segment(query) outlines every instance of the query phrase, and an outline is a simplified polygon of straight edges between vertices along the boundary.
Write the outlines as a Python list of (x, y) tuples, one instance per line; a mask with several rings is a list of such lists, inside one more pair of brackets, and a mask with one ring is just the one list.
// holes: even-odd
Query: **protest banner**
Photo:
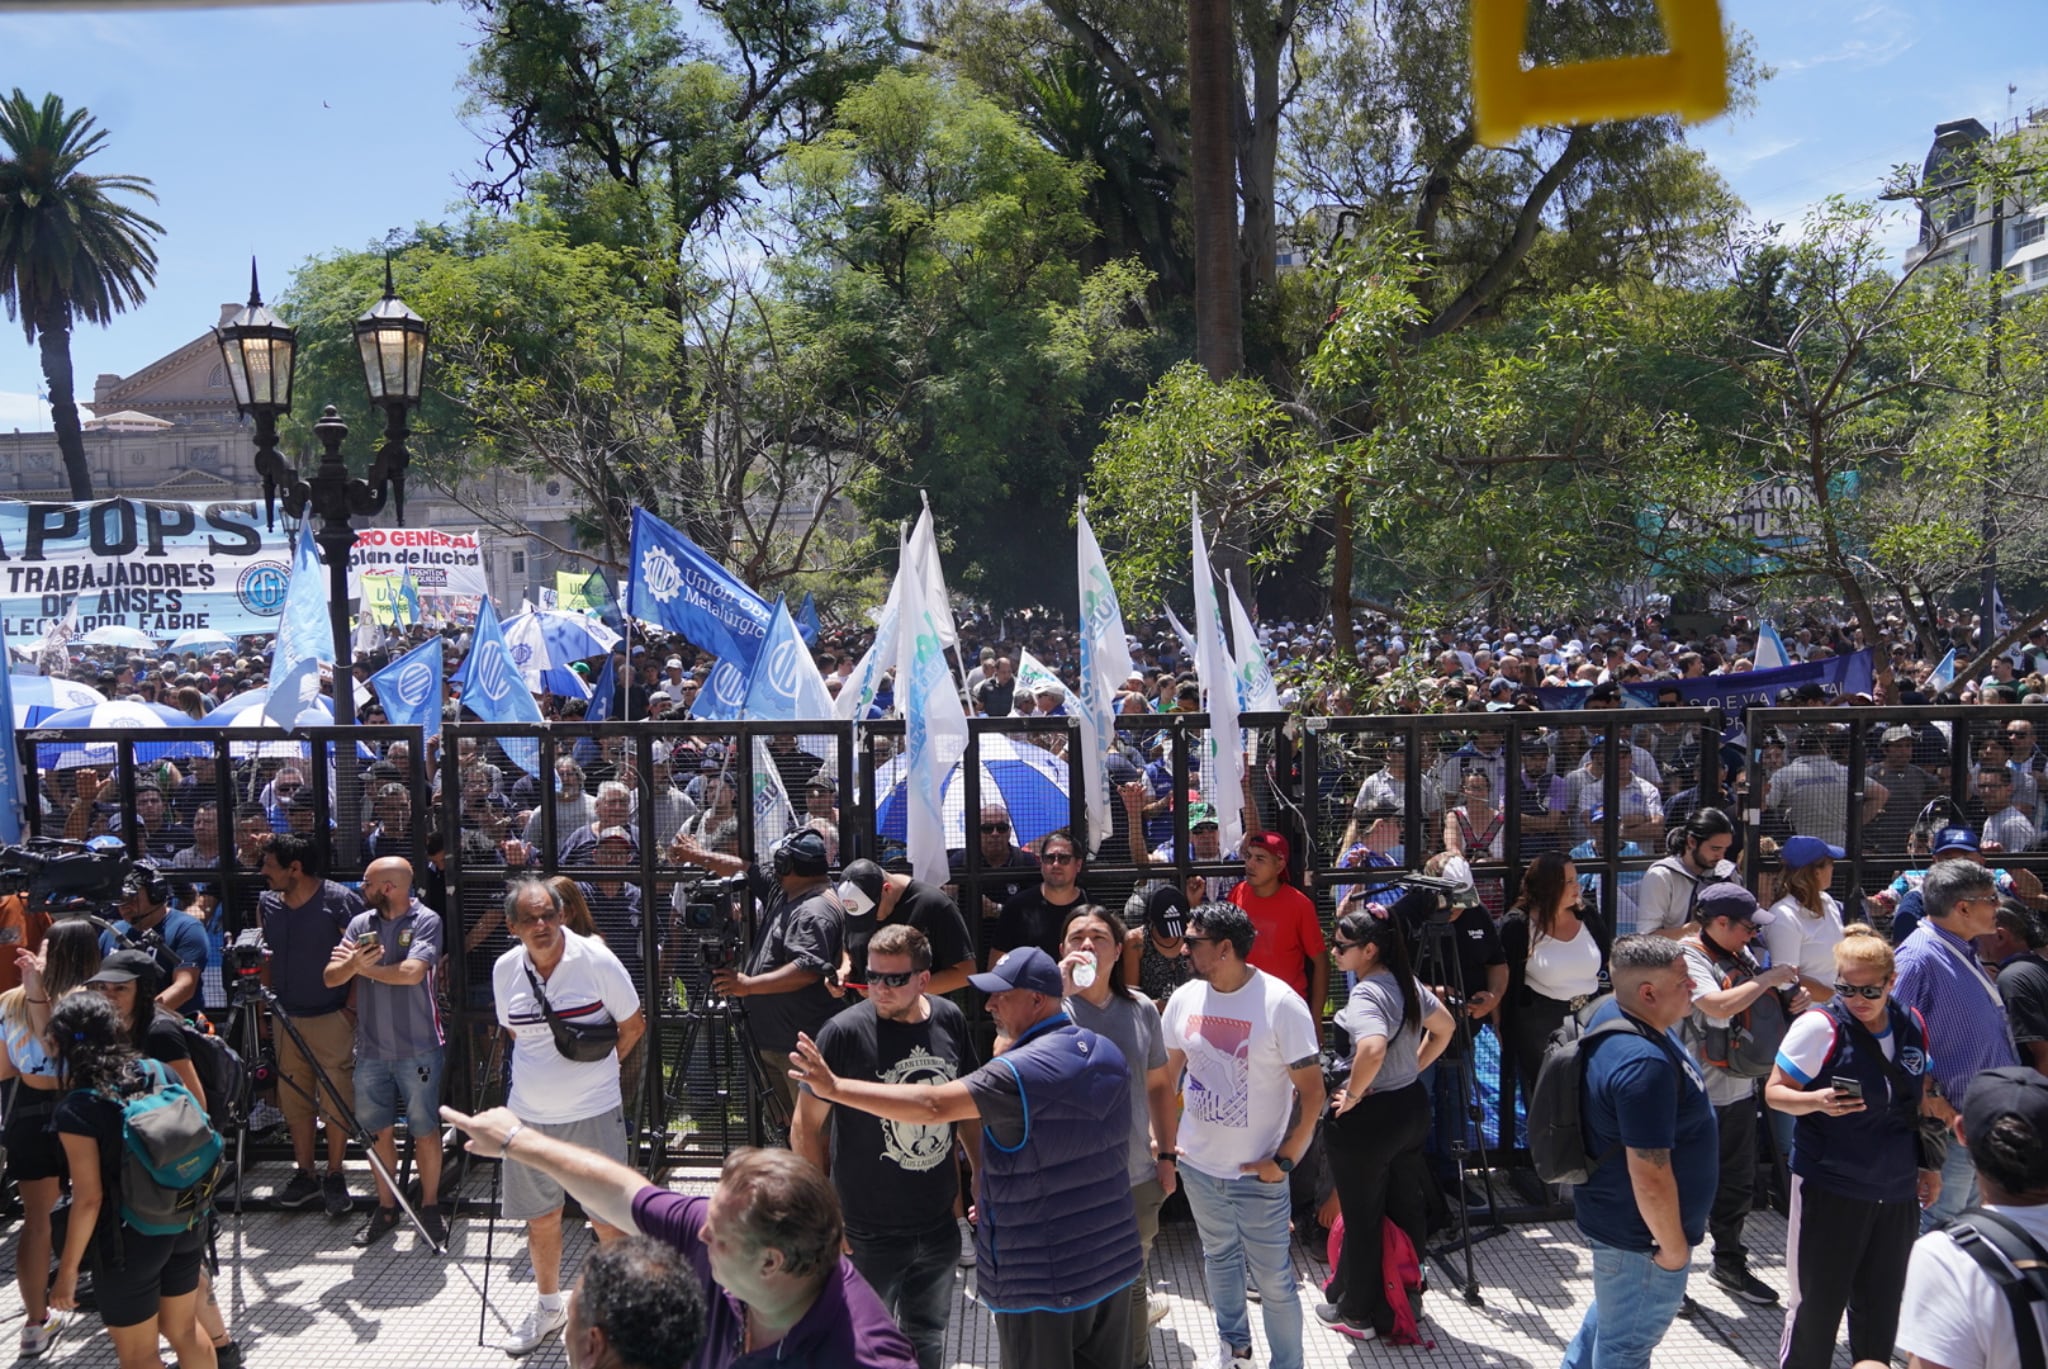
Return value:
[[(1771, 706), (1780, 690), (1819, 683), (1831, 701), (1850, 694), (1871, 692), (1874, 680), (1872, 653), (1867, 649), (1847, 655), (1772, 669), (1704, 676), (1690, 679), (1629, 682), (1621, 688), (1626, 706), (1637, 708), (1655, 708), (1658, 692), (1679, 691), (1681, 707), (1717, 706), (1732, 715), (1751, 705)], [(1586, 686), (1542, 687), (1538, 692), (1545, 712), (1581, 708)]]
[(275, 632), (292, 559), (286, 531), (265, 529), (261, 509), (256, 502), (195, 502), (112, 499), (87, 503), (0, 502), (0, 630), (15, 643), (39, 639), (75, 609), (79, 633), (106, 626), (126, 626), (164, 639), (197, 628), (237, 635)]
[(350, 596), (360, 597), (362, 575), (402, 576), (408, 570), (422, 598), (487, 597), (490, 591), (484, 567), (481, 540), (477, 533), (401, 527), (363, 529), (350, 556)]

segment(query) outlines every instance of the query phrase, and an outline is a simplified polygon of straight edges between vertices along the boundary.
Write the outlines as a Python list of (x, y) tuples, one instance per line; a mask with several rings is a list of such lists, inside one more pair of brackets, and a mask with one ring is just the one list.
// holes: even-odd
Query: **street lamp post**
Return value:
[(330, 626), (334, 641), (334, 720), (343, 727), (354, 723), (352, 635), (349, 629), (348, 563), (356, 538), (351, 519), (380, 513), (389, 497), (403, 527), (409, 413), (421, 400), (429, 325), (396, 297), (387, 258), (384, 297), (353, 325), (371, 403), (386, 412), (385, 435), (364, 478), (351, 476), (341, 449), (349, 429), (331, 405), (313, 427), (323, 453), (314, 473), (302, 479), (277, 451), (276, 421), (291, 405), (297, 332), (274, 317), (262, 303), (253, 261), (249, 304), (215, 331), (239, 411), (255, 419), (256, 467), (264, 482), (267, 521), (279, 497), (288, 518), (318, 518), (315, 536), (329, 570)]

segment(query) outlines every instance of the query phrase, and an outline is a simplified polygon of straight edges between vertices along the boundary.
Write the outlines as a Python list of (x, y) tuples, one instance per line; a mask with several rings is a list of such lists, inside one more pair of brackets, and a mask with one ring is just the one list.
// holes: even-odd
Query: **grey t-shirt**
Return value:
[(1403, 1001), (1394, 974), (1383, 970), (1356, 980), (1344, 1007), (1335, 1015), (1335, 1023), (1348, 1034), (1354, 1045), (1362, 1038), (1378, 1036), (1388, 1039), (1385, 1055), (1369, 1089), (1373, 1094), (1386, 1094), (1405, 1087), (1419, 1079), (1417, 1058), (1423, 1021), (1443, 1006), (1429, 988), (1417, 982), (1420, 1016), (1403, 1025)]
[(388, 921), (372, 909), (350, 920), (346, 935), (351, 942), (374, 933), (383, 947), (379, 964), (392, 967), (411, 959), (426, 962), (426, 977), (418, 985), (392, 985), (357, 976), (357, 1050), (363, 1057), (386, 1061), (409, 1059), (439, 1049), (444, 1042), (435, 996), (434, 978), (442, 952), (443, 931), (440, 917), (416, 899), (406, 913)]
[(1150, 1121), (1145, 1075), (1149, 1070), (1164, 1066), (1167, 1058), (1158, 1011), (1150, 999), (1128, 990), (1099, 1007), (1076, 995), (1065, 1000), (1067, 1014), (1076, 1025), (1096, 1032), (1114, 1042), (1131, 1068), (1131, 1118), (1127, 1167), (1133, 1186), (1155, 1176), (1155, 1165), (1150, 1142)]
[[(843, 943), (845, 913), (831, 885), (825, 883), (792, 903), (777, 884), (761, 914), (762, 922), (745, 963), (745, 973), (759, 976), (794, 963), (822, 977), (837, 972)], [(793, 1051), (799, 1032), (814, 1035), (844, 1004), (829, 993), (822, 980), (792, 992), (748, 996), (744, 1001), (758, 1048), (773, 1051)]]

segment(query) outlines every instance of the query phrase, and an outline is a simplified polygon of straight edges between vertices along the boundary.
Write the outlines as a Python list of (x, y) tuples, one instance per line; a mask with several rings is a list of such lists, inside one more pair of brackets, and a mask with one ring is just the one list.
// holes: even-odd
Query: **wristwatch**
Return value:
[(1295, 1167), (1296, 1162), (1282, 1154), (1274, 1155), (1274, 1165), (1284, 1174), (1291, 1174)]
[(1155, 1157), (1156, 1161), (1162, 1161), (1174, 1165), (1176, 1169), (1179, 1152), (1175, 1150), (1160, 1150)]

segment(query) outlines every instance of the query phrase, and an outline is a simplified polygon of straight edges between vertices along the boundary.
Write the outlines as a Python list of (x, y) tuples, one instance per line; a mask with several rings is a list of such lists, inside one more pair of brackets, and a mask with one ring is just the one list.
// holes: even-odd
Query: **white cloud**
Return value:
[(49, 405), (34, 394), (23, 394), (0, 391), (0, 431), (49, 431), (51, 426)]
[(1741, 172), (1801, 146), (1804, 140), (1797, 138), (1768, 138), (1715, 149), (1711, 155), (1716, 167), (1725, 172)]
[(1834, 46), (1804, 57), (1774, 58), (1773, 63), (1782, 73), (1795, 74), (1821, 66), (1841, 64), (1857, 70), (1881, 67), (1897, 59), (1917, 43), (1914, 21), (1907, 13), (1884, 4), (1867, 7), (1847, 21), (1851, 34)]

